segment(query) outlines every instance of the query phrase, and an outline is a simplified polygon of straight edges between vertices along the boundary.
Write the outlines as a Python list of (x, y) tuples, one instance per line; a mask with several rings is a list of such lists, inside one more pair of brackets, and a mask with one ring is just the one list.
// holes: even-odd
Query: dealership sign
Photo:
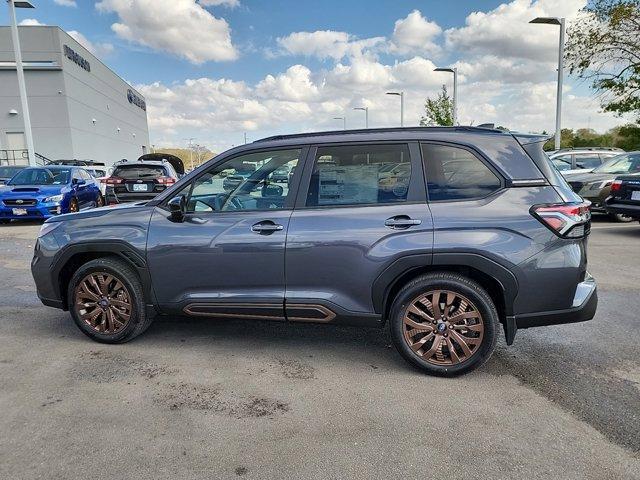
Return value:
[(91, 71), (90, 63), (80, 55), (68, 46), (64, 44), (64, 55), (69, 59), (78, 65), (82, 68), (89, 72)]
[(137, 106), (143, 110), (146, 111), (146, 103), (143, 99), (130, 89), (127, 92), (127, 96), (129, 103), (130, 103)]

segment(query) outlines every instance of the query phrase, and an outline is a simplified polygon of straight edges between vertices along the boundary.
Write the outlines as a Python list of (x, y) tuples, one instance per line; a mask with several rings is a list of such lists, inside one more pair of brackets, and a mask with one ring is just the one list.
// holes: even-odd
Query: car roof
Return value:
[(43, 165), (41, 166), (30, 166), (25, 168), (30, 169), (41, 169), (56, 170), (60, 170), (65, 169), (63, 170), (75, 169), (80, 168), (75, 166), (69, 165)]
[(115, 162), (114, 167), (131, 166), (162, 166), (166, 167), (171, 165), (170, 163), (161, 161), (148, 161), (135, 161), (119, 162)]

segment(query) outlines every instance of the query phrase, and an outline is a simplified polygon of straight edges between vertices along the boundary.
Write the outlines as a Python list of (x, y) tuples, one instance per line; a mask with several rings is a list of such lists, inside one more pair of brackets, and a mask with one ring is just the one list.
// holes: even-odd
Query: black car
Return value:
[(23, 166), (11, 165), (9, 166), (0, 166), (0, 185), (4, 185), (17, 173), (21, 170), (28, 167), (25, 165)]
[(621, 214), (640, 221), (640, 174), (618, 176), (611, 185), (611, 196), (606, 199), (605, 203), (605, 207), (608, 213), (613, 214)]
[(139, 161), (129, 162), (124, 160), (115, 164), (111, 176), (105, 179), (106, 188), (105, 193), (106, 203), (110, 205), (129, 202), (147, 201), (153, 198), (178, 181), (179, 176), (172, 164), (164, 160), (154, 161)]

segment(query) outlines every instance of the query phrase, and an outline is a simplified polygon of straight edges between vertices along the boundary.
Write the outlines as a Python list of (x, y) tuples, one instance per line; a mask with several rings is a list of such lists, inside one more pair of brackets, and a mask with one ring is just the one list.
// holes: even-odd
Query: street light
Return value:
[(560, 27), (558, 61), (557, 99), (556, 110), (556, 122), (555, 145), (556, 150), (560, 150), (561, 138), (561, 118), (562, 100), (563, 78), (564, 37), (565, 35), (565, 18), (551, 17), (538, 17), (528, 22), (534, 24), (543, 24), (556, 25)]
[(18, 80), (19, 90), (23, 114), (25, 134), (27, 144), (27, 148), (30, 166), (36, 166), (35, 154), (27, 96), (25, 80), (19, 39), (15, 8), (35, 8), (29, 1), (21, 1), (7, 0), (11, 25), (11, 29)]
[(337, 120), (342, 120), (343, 122), (343, 129), (346, 130), (346, 116), (342, 117), (335, 117), (332, 119)]
[(355, 107), (354, 110), (360, 110), (365, 112), (365, 128), (368, 129), (369, 127), (369, 118), (368, 114), (369, 110), (368, 107)]
[(393, 95), (398, 96), (400, 97), (401, 115), (401, 127), (405, 126), (404, 125), (404, 92), (402, 91), (400, 92), (386, 92), (387, 95)]
[(439, 67), (434, 69), (434, 71), (441, 72), (446, 72), (453, 73), (453, 99), (452, 112), (452, 116), (453, 126), (457, 125), (457, 67), (449, 68), (443, 68)]

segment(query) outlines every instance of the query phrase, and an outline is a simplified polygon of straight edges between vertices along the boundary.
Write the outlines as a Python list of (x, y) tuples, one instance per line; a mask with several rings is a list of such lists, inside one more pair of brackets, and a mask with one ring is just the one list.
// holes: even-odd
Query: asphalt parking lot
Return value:
[(169, 318), (157, 320), (145, 335), (127, 345), (107, 346), (91, 342), (78, 331), (67, 313), (43, 307), (36, 297), (28, 265), (39, 224), (29, 223), (0, 227), (0, 479), (207, 478), (356, 478), (631, 479), (640, 477), (640, 225), (595, 221), (590, 240), (590, 270), (599, 282), (600, 305), (596, 319), (586, 323), (520, 331), (512, 348), (501, 342), (492, 360), (480, 371), (453, 380), (428, 377), (409, 368), (392, 348), (384, 331), (243, 321)]

